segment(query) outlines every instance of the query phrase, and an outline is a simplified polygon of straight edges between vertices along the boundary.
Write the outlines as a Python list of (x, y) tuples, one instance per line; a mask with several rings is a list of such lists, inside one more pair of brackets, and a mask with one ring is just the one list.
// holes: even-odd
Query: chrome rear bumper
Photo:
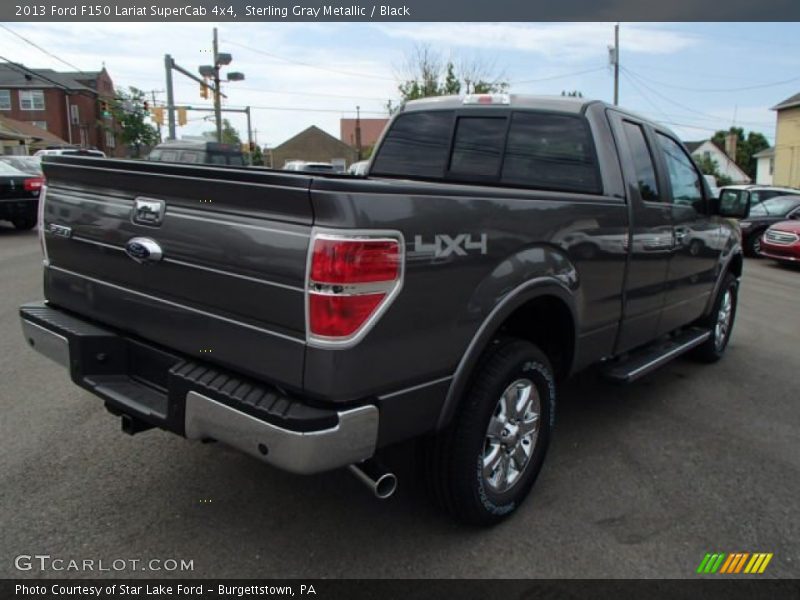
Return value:
[[(309, 474), (330, 470), (366, 460), (375, 454), (378, 434), (379, 410), (372, 404), (340, 411), (314, 408), (274, 387), (242, 379), (215, 366), (195, 362), (156, 348), (150, 349), (138, 341), (130, 346), (126, 337), (44, 304), (22, 306), (20, 311), (23, 336), (33, 349), (68, 369), (73, 382), (103, 399), (111, 411), (134, 423), (129, 433), (157, 427), (183, 435), (192, 440), (217, 440), (284, 470), (300, 474)], [(132, 371), (134, 364), (148, 363), (144, 375), (159, 371), (160, 384), (144, 382), (140, 373)], [(127, 360), (134, 353), (137, 360)], [(250, 396), (258, 391), (256, 401)]]

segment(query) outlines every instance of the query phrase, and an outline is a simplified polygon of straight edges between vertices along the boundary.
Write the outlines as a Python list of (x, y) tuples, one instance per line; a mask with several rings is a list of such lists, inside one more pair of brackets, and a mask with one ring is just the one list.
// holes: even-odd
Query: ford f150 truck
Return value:
[(22, 328), (30, 346), (66, 367), (73, 382), (100, 397), (129, 434), (157, 426), (193, 440), (218, 440), (284, 470), (307, 474), (348, 466), (382, 496), (390, 495), (396, 481), (374, 456), (385, 445), (420, 437), (426, 475), (437, 500), (461, 521), (494, 524), (519, 507), (540, 471), (553, 429), (558, 381), (598, 362), (610, 380), (631, 382), (684, 352), (710, 363), (723, 355), (733, 327), (742, 259), (740, 232), (732, 218), (746, 215), (746, 206), (723, 207), (709, 194), (703, 176), (673, 132), (639, 116), (594, 100), (506, 95), (473, 95), (410, 102), (394, 115), (363, 178), (254, 169), (62, 157), (44, 159), (47, 187), (40, 205), (39, 227), (44, 255), (44, 302), (21, 306)]

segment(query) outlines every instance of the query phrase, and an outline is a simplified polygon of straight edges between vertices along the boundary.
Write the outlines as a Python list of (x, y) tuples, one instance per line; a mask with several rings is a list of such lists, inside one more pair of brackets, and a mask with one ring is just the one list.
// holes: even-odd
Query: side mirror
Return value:
[(721, 193), (719, 197), (712, 202), (713, 214), (728, 218), (743, 219), (749, 217), (750, 207), (750, 193), (736, 194)]

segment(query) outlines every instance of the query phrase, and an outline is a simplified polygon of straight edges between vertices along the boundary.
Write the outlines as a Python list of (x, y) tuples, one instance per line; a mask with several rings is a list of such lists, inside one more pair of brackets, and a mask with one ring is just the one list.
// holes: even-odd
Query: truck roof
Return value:
[[(430, 97), (407, 102), (401, 110), (405, 112), (436, 109), (459, 109), (467, 107), (482, 107), (517, 108), (547, 110), (580, 114), (588, 105), (599, 101), (590, 99), (560, 96), (517, 94), (470, 94), (470, 95)], [(505, 101), (492, 103), (471, 102), (466, 99), (475, 99), (482, 96), (486, 97), (501, 98)]]

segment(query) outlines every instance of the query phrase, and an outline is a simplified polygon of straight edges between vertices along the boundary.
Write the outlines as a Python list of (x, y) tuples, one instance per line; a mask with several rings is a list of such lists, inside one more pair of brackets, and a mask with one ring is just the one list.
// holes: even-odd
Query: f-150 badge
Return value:
[(479, 235), (476, 241), (471, 234), (459, 234), (452, 236), (445, 234), (436, 234), (432, 243), (427, 243), (423, 241), (423, 236), (417, 234), (414, 239), (414, 248), (417, 253), (425, 253), (432, 252), (435, 258), (441, 258), (453, 255), (460, 256), (465, 256), (471, 251), (475, 251), (483, 255), (487, 254), (487, 234), (484, 233)]

